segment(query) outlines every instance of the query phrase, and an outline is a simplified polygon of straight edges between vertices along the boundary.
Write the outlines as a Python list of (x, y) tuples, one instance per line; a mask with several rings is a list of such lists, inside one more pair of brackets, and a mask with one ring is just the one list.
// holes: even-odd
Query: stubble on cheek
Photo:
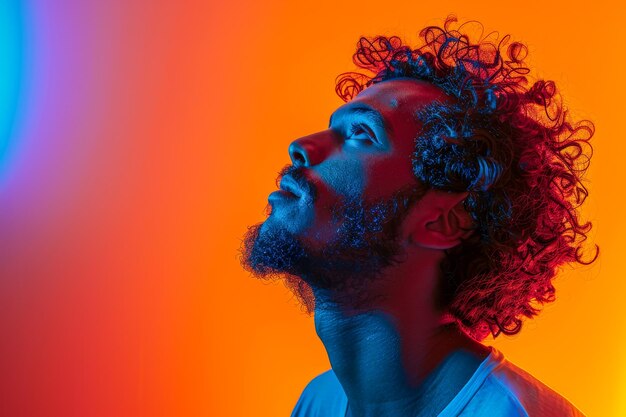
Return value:
[(336, 240), (338, 231), (345, 219), (336, 213), (342, 213), (347, 203), (361, 200), (366, 179), (364, 176), (363, 161), (355, 158), (336, 157), (328, 159), (314, 169), (315, 185), (317, 192), (317, 198), (313, 206), (313, 221), (310, 228), (302, 235), (304, 241), (317, 248)]
[(346, 199), (351, 200), (361, 198), (367, 180), (364, 167), (364, 160), (343, 158), (328, 159), (315, 170), (319, 177), (324, 179), (325, 192), (334, 194), (335, 199)]

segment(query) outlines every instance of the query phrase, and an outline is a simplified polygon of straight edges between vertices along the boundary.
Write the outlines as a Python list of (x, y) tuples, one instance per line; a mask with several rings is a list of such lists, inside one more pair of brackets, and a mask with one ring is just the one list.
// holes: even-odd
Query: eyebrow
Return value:
[(338, 113), (342, 115), (345, 113), (348, 114), (354, 114), (363, 116), (367, 118), (372, 123), (376, 126), (386, 131), (388, 130), (388, 125), (381, 114), (376, 110), (369, 106), (362, 104), (357, 105), (349, 106), (340, 109), (331, 115), (329, 123), (329, 128), (332, 124), (333, 118)]

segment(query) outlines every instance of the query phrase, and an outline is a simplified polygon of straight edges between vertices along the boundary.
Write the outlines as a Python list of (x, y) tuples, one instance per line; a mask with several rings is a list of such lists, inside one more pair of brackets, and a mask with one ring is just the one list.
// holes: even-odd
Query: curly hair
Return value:
[(475, 232), (458, 246), (447, 251), (441, 266), (442, 290), (441, 301), (451, 316), (475, 339), (482, 340), (490, 333), (496, 338), (500, 333), (511, 335), (521, 331), (523, 317), (531, 318), (540, 312), (539, 306), (555, 300), (555, 289), (552, 282), (558, 267), (566, 263), (591, 264), (599, 254), (598, 245), (590, 260), (583, 260), (583, 244), (591, 227), (591, 222), (581, 223), (577, 210), (589, 194), (582, 182), (593, 152), (589, 141), (595, 132), (591, 120), (571, 121), (553, 81), (538, 80), (530, 84), (527, 75), (531, 72), (524, 63), (528, 50), (524, 44), (491, 33), (472, 42), (469, 35), (461, 32), (466, 24), (453, 28), (457, 20), (449, 15), (442, 27), (428, 26), (419, 33), (423, 45), (416, 48), (407, 47), (397, 36), (359, 39), (353, 61), (364, 72), (348, 72), (336, 77), (336, 92), (346, 102), (373, 84), (396, 78), (406, 77), (424, 80), (438, 86), (452, 99), (450, 103), (433, 102), (416, 115), (424, 126), (416, 135), (412, 164), (415, 177), (432, 189), (469, 193), (463, 205), (474, 221)]

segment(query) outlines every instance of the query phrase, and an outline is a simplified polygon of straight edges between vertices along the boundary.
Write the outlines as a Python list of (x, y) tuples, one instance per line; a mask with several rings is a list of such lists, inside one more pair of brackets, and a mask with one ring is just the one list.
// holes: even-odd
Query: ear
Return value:
[(416, 245), (428, 248), (445, 250), (456, 246), (473, 233), (474, 229), (471, 217), (464, 208), (463, 203), (468, 194), (467, 192), (459, 193), (435, 190), (431, 189), (416, 203), (403, 223), (403, 235), (410, 245)]

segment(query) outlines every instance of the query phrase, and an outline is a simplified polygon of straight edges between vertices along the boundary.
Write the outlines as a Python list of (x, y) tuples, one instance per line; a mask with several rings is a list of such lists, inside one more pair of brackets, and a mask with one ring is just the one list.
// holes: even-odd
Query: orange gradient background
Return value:
[(247, 226), (263, 220), (267, 194), (275, 189), (276, 172), (288, 163), (287, 146), (293, 139), (327, 127), (329, 114), (342, 103), (334, 93), (334, 77), (353, 68), (351, 57), (360, 35), (398, 34), (414, 43), (418, 30), (455, 12), (461, 20), (479, 19), (487, 30), (497, 30), (529, 45), (530, 64), (539, 76), (555, 80), (574, 116), (595, 121), (594, 158), (588, 175), (590, 195), (583, 215), (596, 225), (589, 237), (602, 248), (595, 266), (565, 271), (556, 279), (557, 300), (515, 337), (501, 337), (491, 342), (511, 360), (565, 396), (589, 416), (626, 416), (626, 329), (623, 237), (626, 233), (624, 178), (625, 16), (621, 2), (596, 1), (588, 3), (533, 1), (434, 2), (234, 1), (223, 2), (146, 0), (124, 1), (26, 1), (28, 76), (11, 154), (3, 163), (0, 192), (0, 416), (116, 416), (259, 416), (288, 416), (306, 382), (329, 367), (323, 345), (317, 340), (312, 319), (303, 313), (285, 286), (253, 280), (238, 264), (238, 246)]

